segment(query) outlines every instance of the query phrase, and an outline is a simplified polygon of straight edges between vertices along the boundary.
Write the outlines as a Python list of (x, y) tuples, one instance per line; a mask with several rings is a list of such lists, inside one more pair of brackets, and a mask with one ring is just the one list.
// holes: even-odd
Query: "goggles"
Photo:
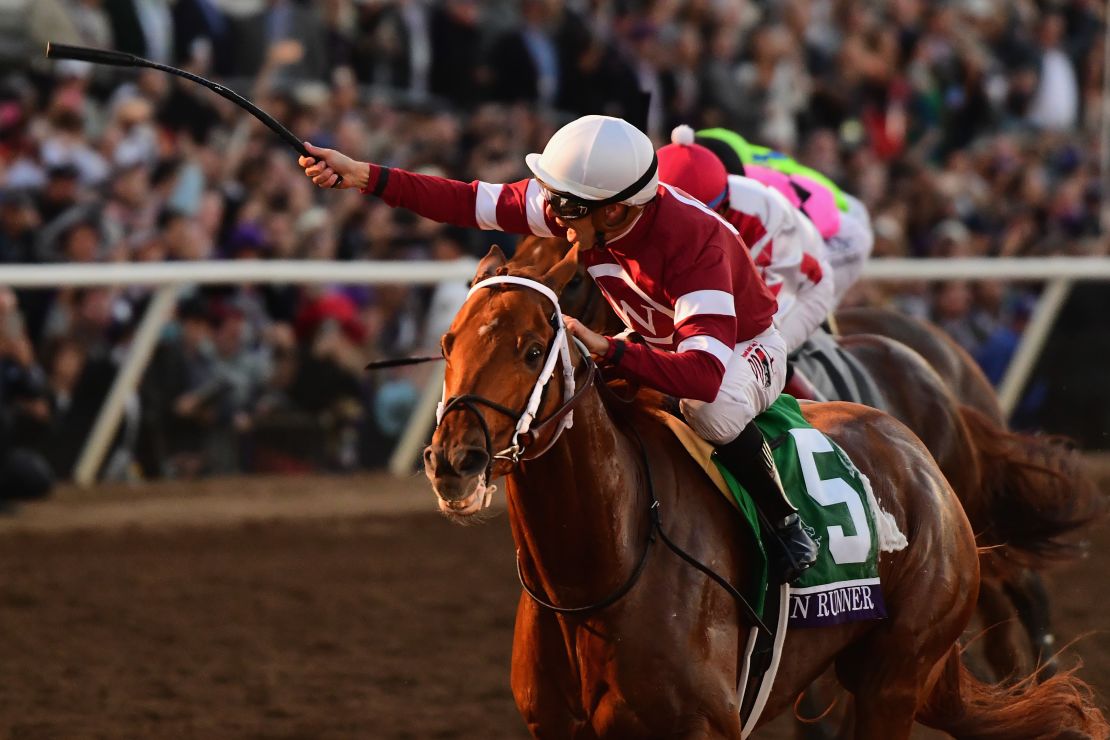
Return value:
[(598, 208), (626, 200), (641, 190), (651, 179), (656, 173), (658, 165), (657, 155), (653, 154), (652, 160), (646, 171), (633, 183), (621, 191), (610, 197), (600, 200), (590, 200), (569, 194), (553, 191), (541, 182), (542, 195), (554, 214), (558, 217), (567, 220), (582, 219)]
[(568, 220), (580, 219), (589, 215), (599, 204), (595, 201), (589, 201), (569, 194), (559, 193), (543, 187), (542, 192), (544, 198), (554, 214), (561, 219)]

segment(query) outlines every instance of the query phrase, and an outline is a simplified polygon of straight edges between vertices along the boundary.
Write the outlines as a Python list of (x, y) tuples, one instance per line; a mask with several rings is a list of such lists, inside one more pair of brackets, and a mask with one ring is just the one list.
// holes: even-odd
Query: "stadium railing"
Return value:
[[(209, 262), (15, 265), (0, 266), (0, 284), (18, 288), (55, 288), (65, 286), (148, 286), (155, 291), (74, 470), (74, 481), (83, 486), (92, 484), (116, 432), (127, 401), (142, 378), (163, 327), (172, 317), (178, 295), (183, 286), (199, 284), (435, 284), (445, 281), (470, 280), (474, 264), (468, 261), (444, 262), (213, 261)], [(1011, 414), (1075, 281), (1110, 281), (1110, 257), (1053, 257), (1049, 258), (886, 259), (874, 260), (865, 267), (865, 279), (880, 281), (1004, 280), (1038, 282), (1046, 285), (998, 390), (1004, 412)], [(401, 476), (410, 472), (430, 429), (442, 382), (442, 367), (436, 367), (390, 460), (390, 471)]]

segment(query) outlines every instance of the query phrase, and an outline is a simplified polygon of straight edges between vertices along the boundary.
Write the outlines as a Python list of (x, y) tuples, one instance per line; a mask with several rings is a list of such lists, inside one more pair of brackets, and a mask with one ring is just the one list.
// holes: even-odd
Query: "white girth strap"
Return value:
[[(542, 370), (530, 395), (524, 412), (518, 420), (509, 448), (495, 456), (516, 456), (520, 451), (518, 437), (529, 430), (539, 408), (543, 391), (553, 375), (556, 363), (562, 361), (564, 384), (564, 402), (572, 397), (575, 389), (574, 368), (571, 362), (568, 341), (557, 295), (543, 283), (527, 278), (516, 276), (494, 276), (474, 284), (468, 293), (467, 300), (478, 290), (500, 284), (520, 285), (540, 292), (553, 304), (556, 334)], [(573, 410), (564, 416), (555, 432), (556, 437), (573, 425)], [(437, 408), (437, 426), (441, 423), (446, 395), (446, 386), (444, 386), (444, 394)]]

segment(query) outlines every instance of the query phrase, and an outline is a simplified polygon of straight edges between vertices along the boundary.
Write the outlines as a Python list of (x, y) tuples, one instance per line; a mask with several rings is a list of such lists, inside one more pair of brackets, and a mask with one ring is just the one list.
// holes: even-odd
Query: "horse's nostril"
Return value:
[(442, 447), (430, 445), (424, 449), (423, 458), (425, 467), (427, 471), (433, 474), (450, 471), (451, 467)]
[(452, 465), (459, 474), (463, 476), (477, 475), (484, 472), (489, 460), (488, 452), (480, 447), (464, 447), (452, 453)]

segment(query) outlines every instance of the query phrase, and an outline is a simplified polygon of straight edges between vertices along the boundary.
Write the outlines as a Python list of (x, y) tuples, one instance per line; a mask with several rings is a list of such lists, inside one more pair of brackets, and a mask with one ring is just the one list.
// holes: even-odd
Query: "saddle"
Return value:
[(790, 355), (789, 360), (796, 372), (804, 376), (821, 397), (810, 400), (830, 400), (855, 402), (888, 412), (884, 398), (877, 384), (862, 363), (840, 346), (834, 337), (823, 329), (818, 329), (800, 348)]

